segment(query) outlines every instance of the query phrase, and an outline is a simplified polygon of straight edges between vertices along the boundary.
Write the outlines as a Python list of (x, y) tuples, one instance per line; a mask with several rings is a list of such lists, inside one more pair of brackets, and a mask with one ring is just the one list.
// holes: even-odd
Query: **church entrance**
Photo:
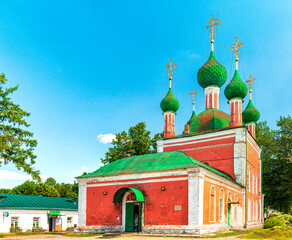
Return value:
[(122, 229), (127, 232), (142, 232), (143, 220), (144, 198), (144, 197), (143, 193), (139, 190), (134, 188), (122, 188), (117, 191), (116, 192), (113, 199), (113, 202), (121, 202), (122, 204)]
[(140, 232), (142, 228), (142, 221), (141, 223), (142, 217), (142, 203), (134, 202), (126, 202), (126, 216), (125, 231), (128, 232)]

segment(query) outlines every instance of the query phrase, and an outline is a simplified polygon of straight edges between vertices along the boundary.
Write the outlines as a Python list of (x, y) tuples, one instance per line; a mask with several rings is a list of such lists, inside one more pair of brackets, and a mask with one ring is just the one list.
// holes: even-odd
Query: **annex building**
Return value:
[(196, 92), (193, 88), (193, 110), (190, 120), (185, 124), (183, 134), (175, 135), (175, 116), (180, 104), (173, 94), (171, 85), (173, 70), (176, 64), (172, 61), (165, 67), (169, 69), (169, 89), (167, 94), (160, 105), (164, 115), (164, 139), (157, 141), (158, 152), (154, 154), (126, 157), (104, 166), (89, 174), (77, 177), (79, 188), (78, 231), (108, 232), (119, 231), (134, 231), (135, 217), (138, 216), (138, 231), (153, 233), (187, 233), (200, 234), (223, 230), (249, 228), (260, 226), (262, 222), (263, 204), (263, 196), (261, 192), (262, 171), (261, 162), (261, 149), (256, 140), (255, 126), (261, 115), (251, 101), (252, 83), (255, 79), (251, 76), (247, 82), (249, 86), (249, 97), (247, 106), (242, 112), (242, 103), (248, 92), (248, 87), (241, 79), (238, 72), (239, 48), (243, 44), (236, 39), (232, 48), (235, 55), (235, 70), (233, 78), (224, 89), (224, 94), (230, 106), (229, 114), (219, 110), (219, 94), (227, 79), (226, 69), (216, 60), (213, 47), (215, 28), (220, 22), (213, 15), (207, 27), (210, 31), (211, 49), (208, 61), (198, 70), (197, 81), (204, 90), (205, 96), (205, 110), (197, 115), (194, 108)]
[(73, 228), (77, 226), (78, 218), (78, 205), (71, 198), (47, 197), (40, 195), (35, 196), (27, 195), (10, 194), (0, 193), (0, 232), (8, 232), (12, 229), (16, 229), (20, 228), (23, 232), (28, 231), (40, 230), (51, 231), (60, 231), (65, 230), (68, 228)]

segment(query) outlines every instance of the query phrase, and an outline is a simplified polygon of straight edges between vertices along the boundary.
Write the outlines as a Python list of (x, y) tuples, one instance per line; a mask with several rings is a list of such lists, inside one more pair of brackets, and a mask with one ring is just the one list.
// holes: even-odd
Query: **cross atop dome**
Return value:
[(213, 51), (213, 47), (214, 39), (216, 36), (216, 25), (219, 25), (220, 23), (220, 21), (213, 15), (215, 14), (212, 14), (212, 18), (209, 21), (207, 27), (206, 25), (206, 29), (210, 30), (209, 31), (209, 38), (211, 39), (210, 43), (211, 41), (211, 51)]
[(229, 48), (232, 49), (234, 52), (235, 57), (236, 65), (235, 69), (238, 70), (238, 62), (239, 48), (244, 44), (238, 40), (236, 35), (235, 38), (234, 45), (233, 45)]
[(245, 81), (248, 85), (249, 83), (249, 88), (248, 86), (249, 90), (249, 99), (251, 99), (251, 96), (253, 85), (252, 81), (253, 83), (256, 79), (254, 76), (253, 78), (251, 73), (249, 79)]
[(171, 56), (170, 58), (169, 65), (166, 65), (165, 68), (168, 69), (169, 67), (169, 74), (168, 72), (170, 83), (169, 84), (169, 88), (171, 88), (171, 82), (173, 73), (173, 69), (176, 65), (177, 64), (173, 62)]
[(192, 92), (189, 93), (189, 95), (192, 95), (192, 99), (193, 111), (196, 109), (194, 107), (195, 103), (196, 95), (198, 94), (198, 90), (197, 92), (194, 87), (193, 88)]

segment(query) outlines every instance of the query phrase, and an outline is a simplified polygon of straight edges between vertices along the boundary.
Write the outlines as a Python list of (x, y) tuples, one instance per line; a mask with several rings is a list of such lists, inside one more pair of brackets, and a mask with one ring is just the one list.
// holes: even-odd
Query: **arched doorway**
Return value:
[(138, 232), (142, 231), (144, 206), (144, 197), (143, 193), (139, 190), (134, 188), (122, 188), (118, 190), (117, 190), (115, 194), (114, 195), (113, 202), (121, 202), (122, 204), (122, 229), (127, 232), (132, 232), (136, 231)]

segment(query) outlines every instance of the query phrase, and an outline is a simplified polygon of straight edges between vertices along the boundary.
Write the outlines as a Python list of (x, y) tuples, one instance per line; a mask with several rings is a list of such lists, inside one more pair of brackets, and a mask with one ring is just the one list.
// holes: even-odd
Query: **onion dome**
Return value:
[(163, 100), (161, 101), (160, 106), (163, 112), (174, 112), (174, 113), (178, 110), (179, 106), (179, 102), (177, 100), (174, 96), (170, 87), (169, 90), (167, 94)]
[(201, 87), (205, 88), (209, 86), (214, 86), (219, 87), (223, 86), (226, 81), (227, 77), (227, 73), (225, 68), (215, 59), (214, 53), (212, 50), (210, 56), (208, 60), (199, 70), (197, 74), (197, 80)]
[(192, 115), (190, 119), (187, 123), (187, 124), (191, 125), (191, 124), (197, 117), (197, 116), (194, 110), (193, 109)]
[(233, 77), (231, 81), (226, 87), (224, 93), (227, 99), (230, 100), (236, 98), (243, 99), (246, 95), (248, 91), (248, 89), (246, 85), (241, 79), (237, 70), (236, 69)]
[(258, 121), (260, 117), (260, 113), (254, 106), (251, 99), (250, 99), (248, 104), (244, 111), (243, 111), (242, 115), (242, 119), (245, 124), (252, 123), (254, 123)]
[(230, 120), (229, 115), (217, 109), (208, 109), (196, 116), (196, 117), (192, 122), (190, 125), (190, 132), (195, 132), (211, 130), (216, 129), (229, 127), (229, 122)]

